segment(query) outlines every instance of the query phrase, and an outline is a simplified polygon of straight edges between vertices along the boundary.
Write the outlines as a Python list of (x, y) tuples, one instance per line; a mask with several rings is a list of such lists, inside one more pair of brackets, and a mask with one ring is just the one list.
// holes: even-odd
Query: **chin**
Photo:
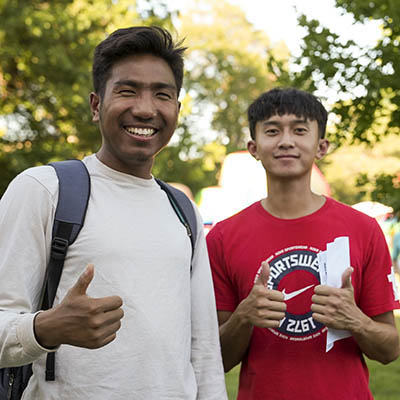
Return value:
[(276, 179), (287, 180), (299, 179), (308, 174), (303, 172), (297, 171), (280, 171), (278, 172), (270, 172), (269, 175), (274, 178)]

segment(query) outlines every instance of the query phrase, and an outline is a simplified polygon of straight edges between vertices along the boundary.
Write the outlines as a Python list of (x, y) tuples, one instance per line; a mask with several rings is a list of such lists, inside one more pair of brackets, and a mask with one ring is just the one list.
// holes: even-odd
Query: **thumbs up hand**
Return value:
[(267, 288), (267, 284), (270, 272), (269, 264), (265, 261), (261, 265), (261, 271), (255, 282), (253, 287), (246, 299), (243, 300), (238, 306), (237, 311), (242, 317), (245, 322), (249, 325), (267, 328), (274, 328), (279, 327), (280, 321), (285, 317), (286, 305), (284, 301), (284, 296), (282, 292), (275, 290), (271, 290)]
[(121, 325), (121, 318), (123, 317), (122, 300), (119, 296), (114, 296), (99, 298), (92, 298), (87, 295), (86, 292), (94, 276), (94, 266), (90, 263), (85, 270), (79, 277), (73, 287), (69, 290), (60, 304), (50, 309), (37, 314), (34, 323), (34, 329), (37, 341), (44, 347), (49, 348), (53, 348), (63, 344), (68, 344), (80, 347), (89, 348), (93, 349), (102, 347), (114, 340), (117, 332)]
[(312, 298), (312, 304), (311, 309), (313, 313), (312, 317), (317, 321), (322, 323), (330, 328), (349, 330), (351, 331), (355, 329), (365, 317), (362, 312), (355, 303), (354, 294), (354, 289), (351, 280), (351, 276), (353, 272), (353, 268), (349, 267), (342, 273), (342, 283), (341, 288), (335, 288), (324, 285), (319, 285), (315, 287), (315, 293)]

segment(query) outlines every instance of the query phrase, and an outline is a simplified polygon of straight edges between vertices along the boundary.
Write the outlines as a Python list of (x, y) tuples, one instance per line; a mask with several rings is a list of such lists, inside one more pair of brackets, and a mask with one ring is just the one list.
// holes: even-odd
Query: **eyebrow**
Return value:
[[(262, 124), (263, 126), (270, 125), (278, 126), (282, 124), (280, 121), (272, 120), (265, 120), (267, 121), (263, 121)], [(292, 121), (291, 120), (291, 124), (299, 124), (299, 123), (303, 124), (307, 124), (310, 122), (306, 119), (297, 119)]]
[(133, 80), (118, 80), (120, 81), (116, 81), (113, 85), (115, 87), (128, 86), (134, 88), (144, 88), (149, 87), (153, 89), (168, 89), (172, 90), (177, 91), (177, 90), (176, 86), (168, 83), (162, 82), (154, 82), (149, 84), (145, 84), (145, 83)]

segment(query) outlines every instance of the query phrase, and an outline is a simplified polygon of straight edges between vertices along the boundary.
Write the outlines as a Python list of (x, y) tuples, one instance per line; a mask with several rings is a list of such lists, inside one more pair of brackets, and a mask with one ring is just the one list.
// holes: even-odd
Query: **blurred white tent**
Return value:
[(389, 216), (393, 212), (393, 208), (378, 202), (368, 201), (364, 201), (352, 205), (353, 208), (366, 214), (373, 218), (375, 218), (380, 226), (383, 232), (389, 248), (392, 252), (393, 240), (393, 232), (391, 226), (391, 222)]
[(366, 214), (372, 217), (377, 219), (382, 218), (386, 218), (389, 214), (393, 212), (393, 208), (391, 207), (378, 202), (368, 201), (363, 201), (352, 205), (353, 208)]

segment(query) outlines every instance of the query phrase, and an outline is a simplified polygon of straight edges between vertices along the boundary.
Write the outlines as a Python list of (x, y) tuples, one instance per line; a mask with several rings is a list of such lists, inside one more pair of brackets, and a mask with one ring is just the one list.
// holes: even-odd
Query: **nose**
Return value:
[(285, 149), (294, 147), (294, 141), (293, 136), (290, 131), (289, 129), (284, 129), (281, 136), (280, 135), (280, 140), (278, 144), (279, 148), (283, 148)]
[(157, 110), (152, 96), (149, 92), (137, 97), (131, 107), (131, 111), (134, 116), (140, 119), (149, 119), (154, 118), (157, 114)]

